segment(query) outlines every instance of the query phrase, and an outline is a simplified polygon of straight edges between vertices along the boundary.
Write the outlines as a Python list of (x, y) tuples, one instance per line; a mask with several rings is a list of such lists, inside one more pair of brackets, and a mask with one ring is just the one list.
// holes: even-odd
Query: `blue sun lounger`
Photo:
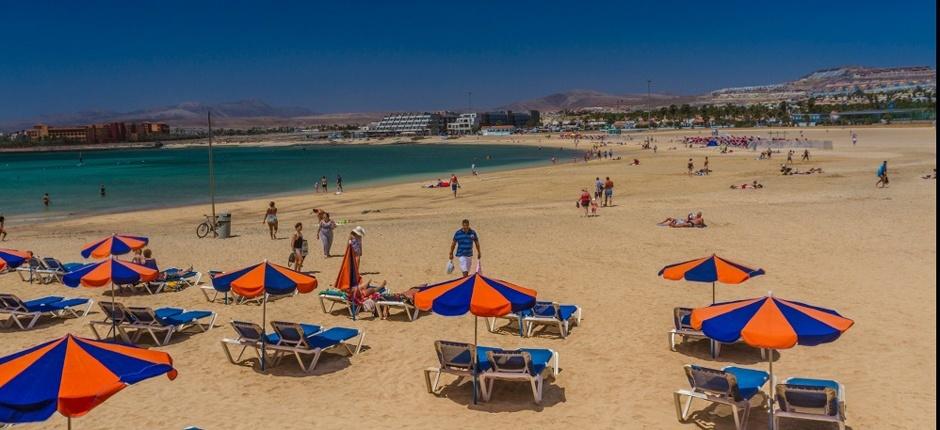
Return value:
[[(438, 394), (441, 375), (445, 373), (457, 376), (459, 381), (464, 378), (472, 377), (474, 373), (471, 358), (475, 353), (477, 357), (476, 375), (481, 378), (480, 390), (484, 400), (490, 398), (493, 382), (497, 379), (528, 380), (533, 382), (533, 394), (537, 402), (541, 401), (542, 374), (545, 369), (551, 368), (553, 375), (557, 375), (559, 369), (557, 352), (550, 349), (524, 348), (516, 350), (508, 350), (500, 348), (483, 346), (474, 347), (472, 344), (439, 340), (435, 342), (435, 350), (439, 362), (439, 366), (426, 368), (424, 372), (428, 393)], [(486, 380), (490, 388), (486, 389), (483, 382), (484, 375), (489, 375)], [(432, 383), (431, 373), (436, 375)], [(536, 387), (534, 379), (539, 379)], [(519, 357), (515, 361), (512, 357)]]
[[(131, 307), (127, 309), (131, 320), (124, 327), (135, 330), (135, 335), (131, 341), (136, 344), (144, 333), (149, 334), (156, 344), (160, 346), (167, 344), (175, 333), (182, 332), (190, 328), (195, 327), (205, 333), (214, 326), (216, 314), (210, 311), (194, 310), (188, 311), (178, 308), (166, 308), (154, 309), (147, 307)], [(166, 333), (162, 340), (157, 337), (157, 333)], [(200, 322), (209, 318), (209, 323)]]
[[(67, 299), (57, 296), (49, 296), (28, 301), (24, 301), (12, 294), (0, 293), (0, 314), (5, 314), (9, 316), (8, 320), (0, 326), (11, 327), (15, 324), (22, 330), (31, 329), (43, 315), (54, 317), (63, 317), (69, 315), (78, 318), (86, 316), (92, 306), (93, 300), (84, 298)], [(84, 311), (79, 312), (76, 308), (86, 304)]]
[[(508, 314), (497, 318), (508, 320), (519, 325), (520, 334), (530, 338), (535, 332), (536, 326), (552, 326), (557, 327), (559, 333), (562, 338), (566, 338), (572, 325), (580, 325), (582, 312), (581, 308), (576, 305), (544, 301), (538, 301), (533, 308)], [(488, 318), (488, 327), (491, 332), (496, 332), (496, 318)]]
[[(296, 359), (298, 364), (303, 371), (309, 373), (314, 370), (323, 352), (342, 345), (350, 356), (359, 354), (365, 334), (354, 328), (336, 327), (329, 328), (310, 334), (306, 334), (317, 326), (275, 321), (271, 324), (280, 340), (276, 343), (272, 349), (275, 355), (275, 364), (277, 364), (284, 355), (293, 355)], [(354, 348), (348, 341), (357, 337), (359, 338)], [(308, 365), (303, 360), (304, 355), (312, 357)]]
[(782, 383), (776, 384), (775, 388), (776, 398), (774, 413), (774, 427), (778, 428), (780, 418), (798, 419), (828, 422), (837, 424), (840, 430), (845, 430), (845, 387), (837, 381), (833, 380), (802, 378), (788, 378)]
[[(741, 430), (746, 428), (751, 406), (749, 401), (756, 395), (762, 392), (761, 388), (766, 384), (769, 378), (769, 374), (763, 371), (731, 366), (725, 367), (720, 370), (687, 364), (684, 368), (691, 387), (689, 390), (678, 390), (674, 394), (677, 415), (680, 422), (686, 422), (693, 399), (701, 399), (710, 402), (730, 406), (736, 429)], [(683, 396), (688, 398), (683, 407), (680, 400)]]

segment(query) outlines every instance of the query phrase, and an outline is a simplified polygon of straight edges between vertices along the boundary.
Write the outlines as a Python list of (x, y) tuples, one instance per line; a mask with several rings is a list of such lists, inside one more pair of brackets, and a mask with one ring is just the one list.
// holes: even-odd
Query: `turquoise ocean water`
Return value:
[[(0, 213), (12, 219), (58, 218), (154, 207), (165, 207), (208, 202), (208, 153), (206, 147), (185, 148), (15, 154), (0, 152)], [(217, 201), (228, 201), (274, 194), (288, 194), (312, 191), (315, 179), (326, 174), (331, 192), (335, 190), (336, 174), (342, 174), (346, 190), (371, 184), (417, 180), (429, 181), (451, 174), (468, 175), (472, 163), (481, 171), (548, 164), (552, 156), (566, 158), (572, 156), (557, 149), (504, 145), (462, 144), (403, 144), (399, 145), (303, 145), (283, 147), (214, 147)], [(41, 200), (43, 193), (50, 193), (51, 204), (48, 209), (43, 207)], [(106, 197), (99, 196), (99, 187), (102, 183), (106, 189)]]

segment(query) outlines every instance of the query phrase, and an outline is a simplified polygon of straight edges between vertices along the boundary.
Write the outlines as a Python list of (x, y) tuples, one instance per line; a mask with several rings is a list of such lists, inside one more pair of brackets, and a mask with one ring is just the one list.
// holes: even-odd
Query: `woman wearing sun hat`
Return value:
[(349, 241), (353, 254), (357, 261), (357, 266), (362, 253), (362, 239), (365, 234), (365, 229), (361, 226), (357, 226), (350, 232)]

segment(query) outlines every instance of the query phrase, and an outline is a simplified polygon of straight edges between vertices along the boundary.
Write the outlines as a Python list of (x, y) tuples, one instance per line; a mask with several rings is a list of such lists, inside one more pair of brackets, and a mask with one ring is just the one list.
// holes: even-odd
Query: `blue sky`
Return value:
[(516, 1), (289, 2), (227, 1), (112, 1), (51, 2), (30, 0), (0, 3), (0, 119), (28, 118), (38, 114), (65, 113), (88, 109), (127, 110), (192, 101), (217, 102), (256, 97), (275, 105), (307, 107), (322, 112), (465, 108), (467, 91), (472, 91), (474, 107), (487, 107), (576, 88), (618, 93), (645, 92), (647, 79), (653, 79), (655, 92), (695, 93), (726, 86), (770, 83), (796, 78), (814, 69), (849, 64), (877, 66), (936, 65), (936, 3), (932, 1), (795, 1), (760, 4), (753, 1), (556, 2)]

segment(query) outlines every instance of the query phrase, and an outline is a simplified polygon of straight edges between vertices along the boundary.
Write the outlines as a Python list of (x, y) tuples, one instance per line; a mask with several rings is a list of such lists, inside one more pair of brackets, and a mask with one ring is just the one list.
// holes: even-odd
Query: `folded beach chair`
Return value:
[(836, 423), (840, 430), (845, 430), (845, 388), (839, 381), (804, 378), (789, 378), (783, 382), (775, 385), (776, 400), (774, 412), (774, 427), (779, 429), (778, 422), (782, 418), (800, 419)]
[[(694, 365), (686, 365), (684, 368), (691, 387), (689, 390), (679, 390), (674, 393), (675, 404), (678, 418), (680, 422), (686, 422), (694, 397), (706, 401), (730, 406), (736, 429), (741, 430), (746, 428), (751, 406), (750, 401), (755, 395), (762, 392), (761, 389), (769, 378), (768, 373), (763, 371), (731, 366), (725, 367), (720, 370), (707, 368)], [(681, 399), (683, 396), (688, 398), (683, 407)]]
[[(670, 351), (676, 351), (677, 337), (684, 339), (688, 338), (699, 339), (709, 339), (702, 331), (693, 329), (691, 325), (691, 318), (692, 308), (676, 307), (673, 311), (673, 316), (674, 328), (669, 331)], [(719, 351), (720, 346), (720, 342), (715, 342), (715, 356), (717, 356)]]
[[(11, 327), (15, 324), (22, 330), (31, 329), (43, 315), (54, 317), (64, 317), (68, 315), (78, 318), (86, 316), (93, 302), (91, 299), (81, 298), (67, 299), (57, 296), (49, 296), (24, 302), (18, 297), (12, 294), (0, 293), (0, 314), (5, 314), (9, 316), (7, 321), (0, 326), (5, 327)], [(86, 305), (83, 311), (76, 309), (82, 305)]]
[(542, 400), (542, 394), (544, 382), (543, 375), (544, 371), (550, 368), (549, 363), (554, 355), (552, 350), (528, 350), (508, 351), (491, 349), (486, 351), (486, 361), (481, 361), (480, 385), (483, 393), (482, 397), (485, 402), (490, 400), (496, 380), (503, 380), (528, 382), (531, 386), (535, 403), (540, 404)]
[[(213, 327), (217, 315), (210, 311), (188, 311), (177, 308), (162, 308), (155, 310), (148, 307), (130, 307), (126, 309), (131, 320), (123, 327), (135, 330), (135, 335), (131, 340), (136, 344), (144, 333), (149, 334), (156, 344), (160, 346), (167, 344), (170, 340), (173, 334), (181, 332), (192, 327), (197, 327), (204, 333)], [(157, 333), (165, 333), (162, 340), (157, 337)], [(199, 322), (209, 317), (208, 323)]]
[[(262, 338), (266, 344), (266, 350), (271, 352), (277, 355), (277, 350), (268, 348), (282, 343), (280, 336), (276, 333), (266, 334), (262, 327), (254, 323), (239, 321), (232, 321), (231, 325), (238, 335), (237, 339), (222, 338), (222, 346), (230, 362), (234, 364), (239, 364), (243, 355), (246, 350), (250, 349), (254, 350), (257, 357), (261, 358), (260, 352)], [(310, 336), (321, 331), (321, 327), (316, 325), (308, 324), (300, 324), (304, 337)], [(228, 345), (240, 346), (241, 349), (237, 357), (233, 357)]]
[[(274, 344), (272, 349), (275, 354), (275, 365), (279, 362), (281, 357), (288, 354), (293, 355), (301, 369), (308, 373), (312, 372), (316, 366), (322, 353), (327, 350), (340, 346), (344, 347), (350, 356), (359, 354), (365, 334), (354, 328), (334, 327), (308, 334), (320, 326), (275, 321), (271, 323), (279, 340)], [(312, 356), (309, 364), (305, 364), (302, 355)], [(359, 338), (354, 348), (348, 341), (357, 337)]]
[(582, 312), (579, 306), (566, 304), (562, 304), (551, 302), (537, 302), (533, 308), (522, 313), (523, 318), (522, 322), (525, 334), (528, 337), (533, 336), (536, 325), (547, 326), (553, 326), (557, 327), (562, 338), (568, 337), (571, 321), (576, 325), (580, 325)]

